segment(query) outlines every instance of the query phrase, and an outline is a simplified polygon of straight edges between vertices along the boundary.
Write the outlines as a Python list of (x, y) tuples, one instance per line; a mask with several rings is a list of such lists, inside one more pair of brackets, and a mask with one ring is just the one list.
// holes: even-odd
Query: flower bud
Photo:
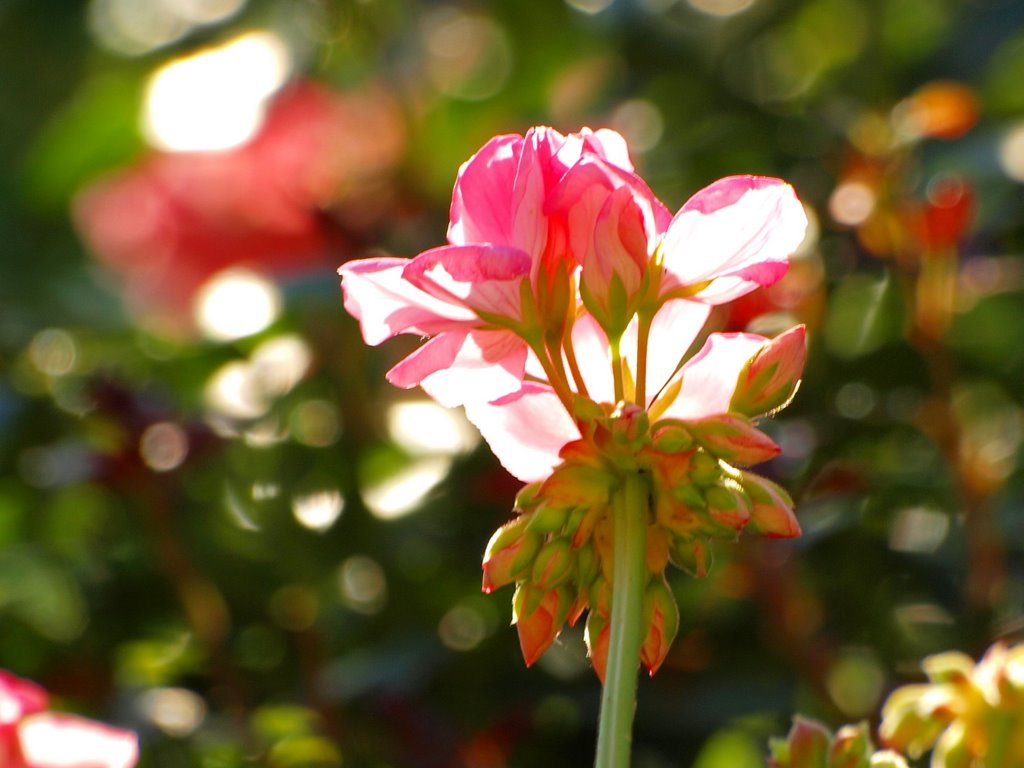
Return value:
[(572, 508), (554, 505), (542, 502), (530, 515), (530, 519), (527, 528), (530, 532), (542, 535), (561, 532), (570, 518)]
[(788, 741), (790, 749), (789, 758), (789, 768), (828, 768), (827, 760), (830, 738), (828, 730), (818, 722), (798, 716), (794, 718), (793, 725), (788, 736)]
[(724, 482), (720, 484), (711, 486), (705, 490), (705, 499), (707, 503), (707, 514), (713, 527), (708, 533), (713, 536), (730, 537), (734, 536), (743, 529), (750, 517), (750, 503), (742, 489), (737, 484)]
[(572, 536), (572, 547), (577, 548), (582, 546), (590, 540), (597, 525), (606, 515), (607, 509), (606, 505), (592, 505), (587, 507), (585, 513), (579, 523), (575, 530), (570, 529)]
[(722, 468), (718, 461), (708, 453), (704, 451), (698, 451), (693, 456), (691, 460), (690, 475), (692, 482), (701, 485), (710, 485), (716, 482), (722, 476)]
[(963, 653), (955, 651), (951, 651), (926, 657), (922, 662), (922, 668), (932, 683), (941, 684), (948, 683), (958, 686), (968, 685), (975, 666), (972, 658)]
[(626, 185), (614, 190), (607, 198), (597, 217), (594, 227), (592, 244), (582, 259), (580, 294), (584, 304), (611, 339), (621, 335), (632, 317), (644, 291), (648, 257), (648, 240), (644, 211), (638, 204), (630, 187)]
[(932, 717), (922, 711), (921, 703), (925, 696), (933, 691), (933, 686), (921, 684), (904, 686), (895, 690), (883, 705), (881, 722), (879, 726), (879, 737), (885, 745), (906, 753), (912, 757), (917, 757), (932, 746), (949, 721), (948, 719)]
[(770, 460), (779, 454), (781, 450), (777, 444), (756, 428), (748, 418), (735, 414), (722, 414), (695, 421), (687, 422), (693, 438), (711, 455), (737, 466), (746, 466)]
[(712, 560), (712, 552), (707, 542), (700, 538), (677, 536), (672, 539), (670, 546), (670, 559), (677, 567), (698, 578), (703, 578), (707, 576)]
[(866, 723), (861, 723), (857, 725), (847, 725), (840, 728), (836, 733), (828, 753), (828, 768), (868, 768), (870, 757), (874, 750)]
[(493, 534), (487, 546), (482, 564), (483, 574), (482, 591), (488, 594), (498, 588), (517, 581), (527, 573), (542, 542), (542, 537), (527, 530), (530, 518), (527, 514), (512, 520), (501, 527)]
[(544, 591), (524, 582), (519, 585), (513, 598), (513, 620), (517, 627), (522, 653), (526, 666), (530, 666), (539, 659), (555, 640), (565, 621), (573, 601), (569, 591), (565, 587)]
[(663, 576), (652, 579), (645, 592), (643, 607), (644, 625), (648, 631), (641, 647), (641, 661), (648, 669), (650, 676), (654, 675), (666, 658), (679, 626), (679, 610), (674, 596)]
[(752, 473), (739, 472), (739, 480), (751, 504), (750, 518), (747, 524), (747, 530), (774, 538), (786, 538), (798, 536), (802, 533), (793, 510), (793, 503), (788, 493), (775, 483)]
[(755, 417), (777, 411), (786, 405), (795, 393), (804, 367), (806, 355), (806, 329), (801, 324), (766, 342), (756, 354), (746, 363), (737, 380), (737, 385), (729, 407), (729, 411)]
[(585, 591), (589, 587), (600, 572), (600, 567), (595, 549), (592, 544), (589, 543), (575, 550), (575, 581), (581, 591)]
[(543, 545), (534, 559), (531, 577), (533, 585), (540, 589), (549, 590), (561, 585), (572, 574), (573, 556), (569, 541), (564, 538), (554, 538)]

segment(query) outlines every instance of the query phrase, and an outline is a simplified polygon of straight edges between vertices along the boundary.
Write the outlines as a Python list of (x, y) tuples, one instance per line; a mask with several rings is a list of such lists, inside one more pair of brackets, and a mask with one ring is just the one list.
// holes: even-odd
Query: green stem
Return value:
[(609, 339), (614, 389), (614, 396), (617, 403), (624, 398), (624, 386), (621, 355), (620, 350), (620, 338)]
[(648, 507), (648, 491), (646, 482), (639, 473), (629, 473), (612, 498), (613, 534), (613, 575), (609, 648), (600, 713), (595, 768), (629, 768), (633, 719), (635, 714), (637, 679), (643, 635), (643, 603), (646, 569), (645, 562)]
[(637, 369), (635, 401), (637, 405), (646, 410), (646, 388), (648, 348), (649, 337), (654, 314), (642, 312), (639, 314), (638, 325)]

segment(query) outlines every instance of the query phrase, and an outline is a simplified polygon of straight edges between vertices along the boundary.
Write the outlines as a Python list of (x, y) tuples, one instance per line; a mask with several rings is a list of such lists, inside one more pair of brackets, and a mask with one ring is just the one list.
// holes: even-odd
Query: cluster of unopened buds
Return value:
[(781, 278), (805, 234), (806, 216), (791, 187), (778, 179), (747, 176), (723, 178), (697, 193), (673, 216), (635, 172), (622, 137), (606, 129), (563, 135), (549, 128), (533, 128), (527, 134), (495, 137), (462, 166), (455, 184), (447, 244), (409, 259), (385, 257), (351, 262), (340, 268), (346, 308), (359, 320), (365, 342), (375, 345), (400, 333), (428, 337), (428, 341), (390, 370), (388, 380), (404, 389), (419, 386), (445, 406), (462, 406), (508, 471), (526, 483), (516, 502), (516, 518), (495, 532), (484, 559), (484, 591), (515, 583), (513, 610), (526, 663), (539, 659), (566, 622), (576, 622), (589, 608), (586, 637), (596, 671), (604, 677), (616, 573), (623, 505), (641, 508), (644, 637), (640, 657), (652, 674), (663, 663), (679, 623), (678, 609), (664, 573), (669, 561), (699, 576), (708, 570), (710, 538), (734, 538), (744, 529), (780, 538), (800, 533), (787, 492), (746, 468), (777, 456), (779, 448), (754, 422), (784, 407), (796, 390), (805, 360), (805, 331), (799, 325), (771, 339), (748, 333), (708, 333), (704, 327), (713, 308)]
[(929, 656), (921, 663), (929, 682), (895, 688), (883, 705), (878, 737), (887, 749), (875, 750), (867, 723), (843, 726), (834, 734), (821, 723), (797, 716), (787, 738), (771, 740), (769, 768), (904, 768), (930, 751), (931, 768), (1015, 768), (1024, 764), (1024, 643), (1011, 647), (999, 642), (991, 647), (977, 664), (966, 654), (954, 651)]

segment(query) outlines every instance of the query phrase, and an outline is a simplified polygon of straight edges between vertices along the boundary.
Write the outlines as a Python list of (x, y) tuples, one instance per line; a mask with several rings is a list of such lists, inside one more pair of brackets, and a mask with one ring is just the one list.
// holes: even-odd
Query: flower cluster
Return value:
[(73, 715), (48, 711), (48, 696), (45, 690), (36, 684), (0, 670), (0, 765), (8, 768), (132, 768), (138, 759), (138, 742), (134, 733)]
[(419, 386), (445, 406), (462, 405), (507, 470), (527, 484), (516, 503), (517, 517), (494, 535), (484, 560), (484, 590), (515, 583), (514, 616), (528, 665), (546, 651), (566, 620), (575, 622), (588, 607), (587, 638), (595, 669), (603, 676), (613, 584), (612, 499), (628, 475), (642, 479), (647, 516), (644, 663), (653, 674), (664, 659), (678, 624), (678, 611), (663, 572), (670, 561), (700, 575), (707, 569), (707, 538), (734, 537), (745, 527), (774, 537), (799, 534), (790, 499), (781, 488), (743, 468), (776, 456), (780, 448), (756, 428), (754, 420), (784, 407), (795, 391), (804, 364), (805, 332), (800, 326), (772, 339), (745, 333), (701, 333), (713, 307), (780, 279), (803, 237), (807, 218), (791, 187), (775, 178), (728, 177), (707, 186), (672, 215), (634, 171), (622, 136), (604, 129), (564, 136), (549, 128), (533, 128), (524, 135), (496, 136), (461, 167), (454, 189), (447, 244), (410, 258), (380, 258), (351, 262), (340, 269), (346, 309), (359, 320), (365, 342), (375, 344), (402, 333), (429, 339), (387, 373), (390, 382), (404, 388)]
[(890, 750), (876, 750), (871, 740), (867, 723), (843, 726), (834, 734), (818, 722), (797, 716), (786, 739), (771, 739), (770, 746), (769, 768), (909, 768), (906, 760), (899, 754)]
[(968, 768), (972, 766), (1014, 766), (1024, 764), (1024, 643), (1008, 648), (1001, 642), (989, 649), (976, 666), (970, 656), (957, 652), (949, 652), (927, 657), (922, 665), (930, 682), (905, 686), (893, 691), (883, 707), (879, 736), (889, 746), (916, 758), (928, 750), (933, 750), (931, 764), (936, 768)]

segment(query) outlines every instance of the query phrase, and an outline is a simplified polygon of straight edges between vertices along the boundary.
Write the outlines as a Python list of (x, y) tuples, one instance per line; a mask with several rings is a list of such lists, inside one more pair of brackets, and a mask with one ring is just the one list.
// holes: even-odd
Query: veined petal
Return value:
[(466, 332), (446, 332), (430, 340), (390, 370), (387, 375), (388, 382), (396, 386), (407, 389), (419, 385), (438, 402), (448, 407), (455, 407), (471, 400), (493, 400), (519, 389), (523, 379), (527, 350), (525, 343), (511, 332), (501, 331), (474, 330)]
[(520, 390), (490, 403), (470, 402), (465, 405), (466, 416), (479, 430), (503, 466), (512, 474), (527, 483), (547, 478), (560, 462), (559, 451), (567, 443), (580, 438), (579, 430), (552, 389), (547, 385), (527, 383)]
[(338, 270), (341, 275), (345, 309), (359, 321), (363, 337), (367, 344), (376, 345), (400, 333), (411, 333), (430, 336), (443, 331), (479, 324), (479, 319), (468, 308), (439, 299), (421, 290), (402, 277), (403, 271), (411, 263), (407, 259), (388, 257), (347, 262)]
[(517, 320), (521, 318), (520, 281), (530, 273), (531, 259), (524, 251), (514, 247), (482, 244), (458, 246), (444, 246), (426, 251), (407, 263), (402, 275), (413, 285), (440, 300), (481, 312)]
[(448, 239), (453, 245), (485, 242), (512, 243), (512, 193), (524, 139), (519, 135), (501, 135), (493, 138), (460, 167), (453, 192)]
[(659, 246), (664, 272), (661, 295), (667, 295), (676, 290), (705, 286), (695, 293), (696, 298), (713, 304), (731, 300), (759, 286), (773, 283), (783, 275), (788, 267), (788, 258), (803, 240), (807, 222), (805, 213), (792, 188), (780, 180), (766, 177), (734, 176), (719, 180), (694, 195), (674, 217)]
[[(746, 364), (761, 348), (766, 341), (764, 337), (752, 334), (736, 333), (715, 333), (710, 335), (700, 352), (688, 361), (670, 382), (662, 396), (666, 400), (671, 400), (665, 404), (658, 404), (660, 417), (687, 420), (698, 419), (708, 416), (728, 413), (730, 402), (736, 388), (738, 376)], [(677, 384), (679, 393), (672, 397)]]
[[(682, 359), (704, 326), (711, 311), (710, 304), (687, 300), (671, 300), (664, 303), (652, 320), (648, 343), (646, 391), (648, 395), (647, 407), (676, 371)], [(631, 370), (637, 372), (637, 323), (632, 323), (623, 336), (623, 347), (628, 351)]]
[(138, 757), (138, 740), (134, 733), (109, 726), (77, 716), (47, 712), (28, 716), (18, 724), (18, 733), (26, 768), (73, 768), (85, 766), (89, 768), (130, 768), (136, 764)]

